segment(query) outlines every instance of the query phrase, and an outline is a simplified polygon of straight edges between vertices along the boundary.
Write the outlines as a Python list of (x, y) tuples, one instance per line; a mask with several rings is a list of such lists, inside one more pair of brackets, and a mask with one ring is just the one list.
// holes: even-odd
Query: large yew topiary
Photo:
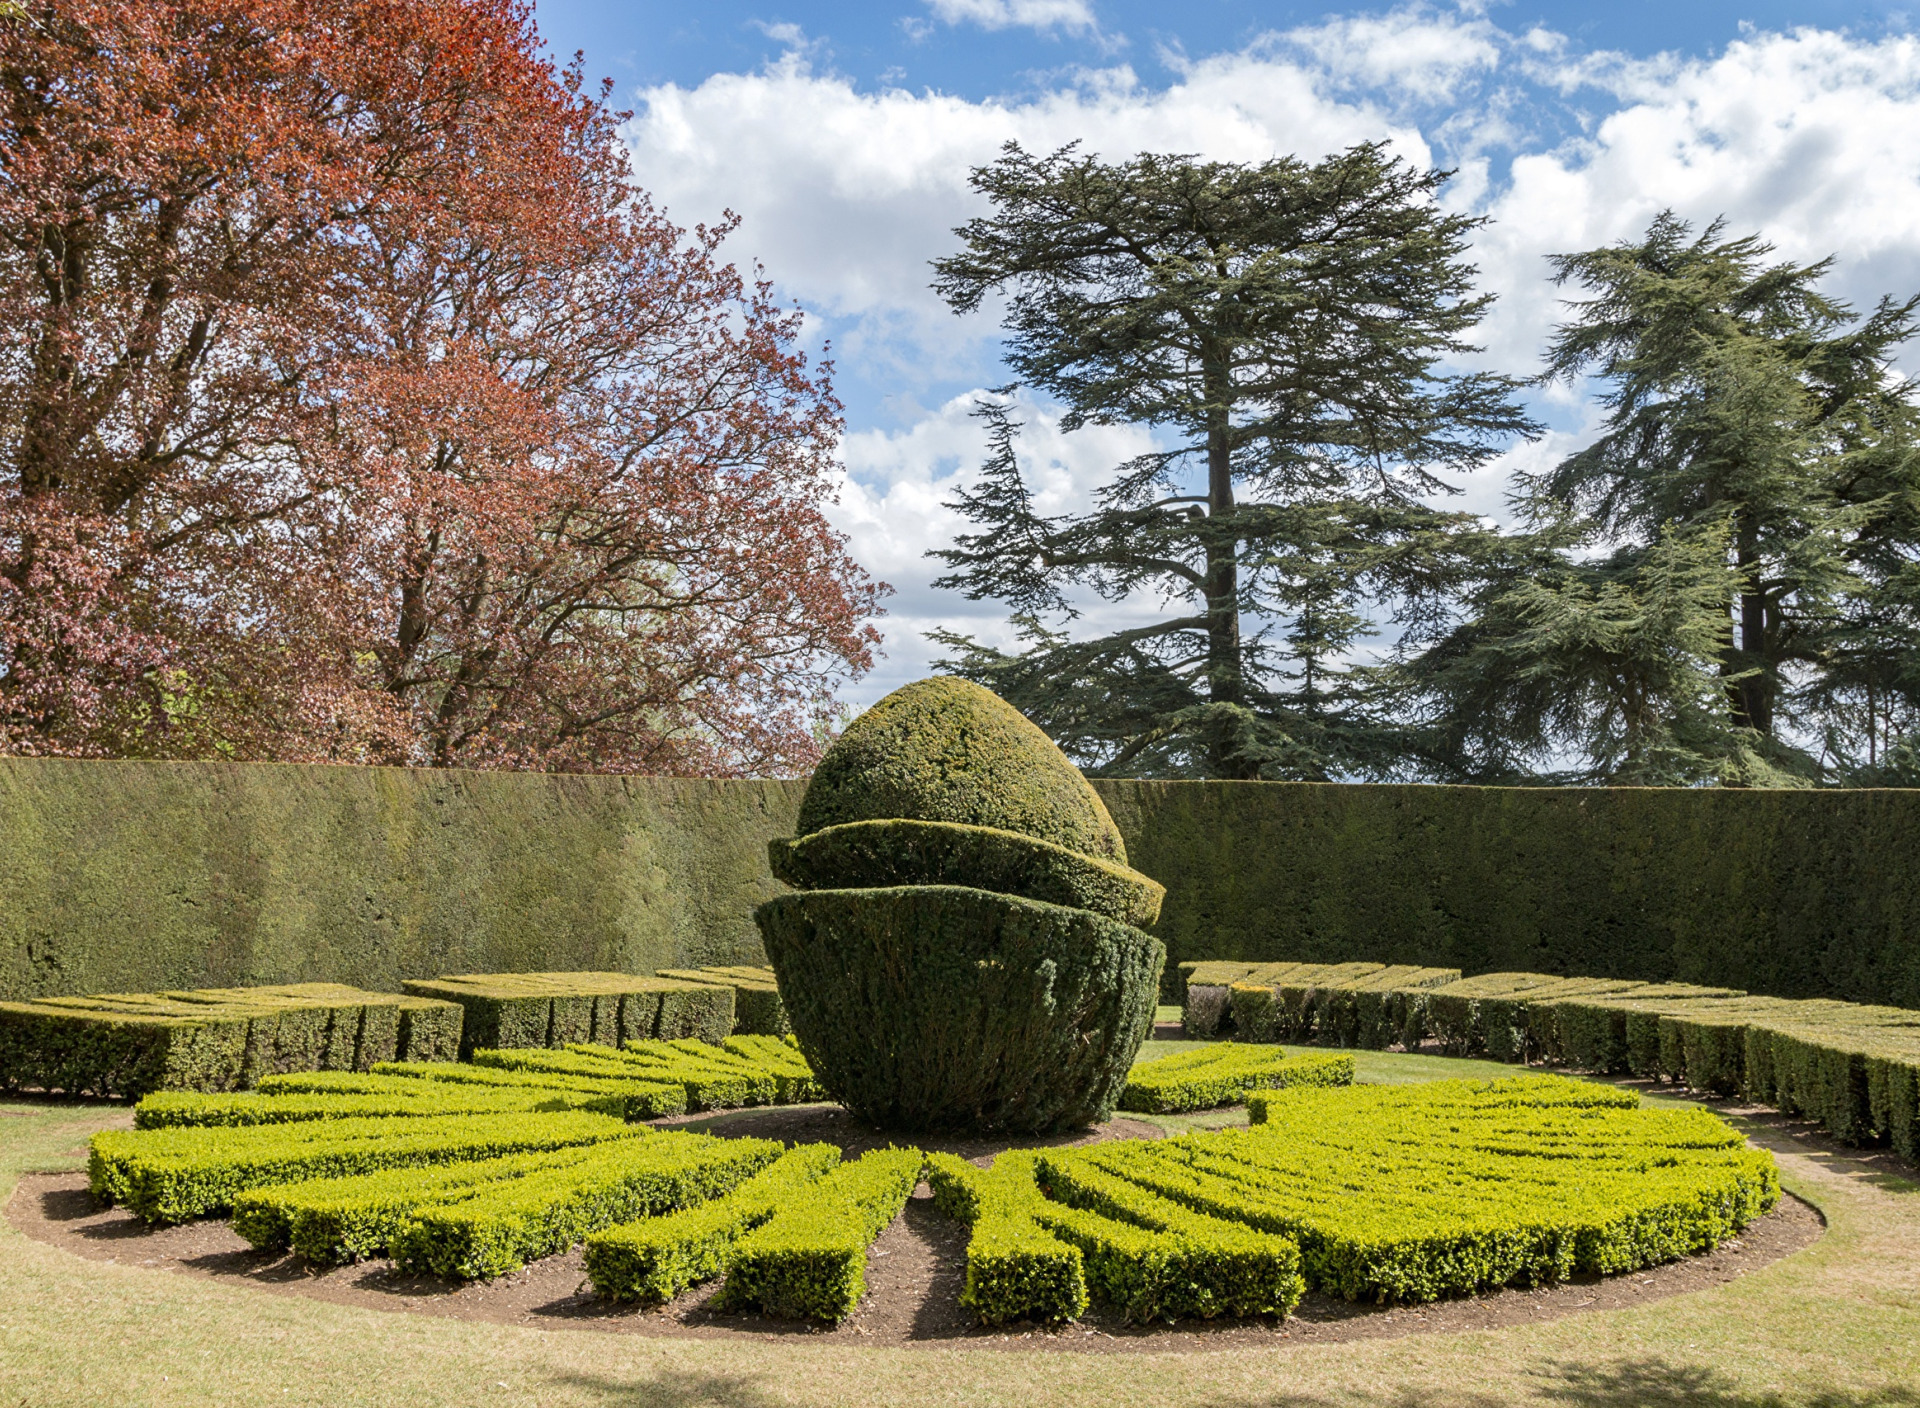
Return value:
[(803, 891), (765, 903), (755, 912), (797, 1039), (823, 1085), (856, 1115), (882, 1127), (915, 1131), (973, 1128), (1038, 1133), (1083, 1126), (1110, 1116), (1152, 1018), (1165, 949), (1137, 926), (1157, 919), (1163, 888), (1127, 866), (1124, 844), (1097, 794), (1043, 733), (990, 691), (957, 679), (935, 677), (900, 689), (857, 719), (824, 758), (805, 795), (797, 838), (770, 845), (774, 874)]

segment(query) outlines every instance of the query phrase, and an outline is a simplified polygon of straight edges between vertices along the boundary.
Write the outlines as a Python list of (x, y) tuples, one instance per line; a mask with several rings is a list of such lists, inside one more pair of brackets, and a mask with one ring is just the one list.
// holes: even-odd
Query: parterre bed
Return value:
[[(1027, 1325), (982, 1329), (959, 1304), (965, 1276), (967, 1229), (936, 1211), (925, 1185), (867, 1252), (868, 1295), (851, 1316), (832, 1329), (749, 1314), (715, 1312), (711, 1284), (681, 1295), (660, 1310), (637, 1311), (596, 1300), (585, 1286), (581, 1250), (537, 1260), (523, 1271), (492, 1281), (456, 1286), (430, 1276), (407, 1275), (381, 1260), (319, 1272), (299, 1258), (251, 1250), (223, 1223), (201, 1221), (150, 1232), (124, 1213), (95, 1211), (72, 1175), (29, 1178), (8, 1207), (10, 1220), (25, 1233), (92, 1258), (139, 1262), (339, 1302), (496, 1322), (586, 1327), (647, 1335), (780, 1338), (802, 1333), (859, 1344), (962, 1344), (1098, 1350), (1227, 1348), (1242, 1344), (1347, 1339), (1522, 1323), (1700, 1289), (1785, 1256), (1819, 1236), (1818, 1215), (1791, 1198), (1716, 1251), (1631, 1275), (1603, 1279), (1587, 1276), (1537, 1290), (1514, 1290), (1398, 1310), (1351, 1303), (1311, 1293), (1286, 1321), (1187, 1321), (1174, 1328), (1131, 1326), (1097, 1303), (1080, 1323), (1043, 1336)], [(743, 1138), (834, 1144), (851, 1159), (888, 1141), (855, 1126), (834, 1106), (801, 1106), (674, 1118), (661, 1124)], [(1120, 1137), (1136, 1140), (1159, 1131), (1138, 1121), (1118, 1121), (1088, 1135), (1041, 1140), (932, 1142), (980, 1167), (1015, 1145), (1058, 1151)]]

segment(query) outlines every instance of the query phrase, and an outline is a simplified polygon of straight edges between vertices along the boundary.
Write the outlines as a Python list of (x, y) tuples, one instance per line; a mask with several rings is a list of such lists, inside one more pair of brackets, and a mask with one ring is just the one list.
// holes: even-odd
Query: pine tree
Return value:
[[(1315, 777), (1383, 769), (1395, 755), (1396, 732), (1370, 709), (1368, 677), (1348, 662), (1386, 601), (1416, 613), (1433, 588), (1461, 576), (1483, 536), (1474, 518), (1437, 511), (1422, 501), (1488, 460), (1509, 437), (1534, 431), (1505, 376), (1443, 369), (1474, 351), (1464, 339), (1489, 307), (1463, 254), (1477, 220), (1442, 212), (1433, 201), (1447, 173), (1418, 171), (1367, 144), (1311, 164), (1290, 157), (1247, 166), (1152, 154), (1108, 165), (1071, 147), (1041, 158), (1012, 145), (971, 179), (996, 209), (958, 230), (964, 249), (936, 262), (936, 288), (959, 313), (975, 310), (992, 291), (1007, 292), (1008, 361), (1023, 383), (1063, 406), (1062, 428), (1121, 423), (1152, 428), (1162, 447), (1116, 467), (1088, 513), (1050, 518), (1037, 513), (1018, 461), (1017, 428), (1003, 399), (982, 404), (992, 447), (980, 480), (954, 502), (980, 529), (938, 555), (954, 570), (938, 584), (1009, 604), (1028, 648), (1011, 657), (952, 633), (935, 636), (956, 653), (949, 666), (1002, 692), (1094, 772), (1234, 778)], [(1175, 609), (1132, 628), (1086, 639), (1073, 635), (1075, 590), (1118, 601), (1153, 592)]]
[[(1866, 318), (1819, 289), (1832, 264), (1768, 263), (1772, 248), (1754, 236), (1726, 240), (1720, 221), (1698, 234), (1669, 212), (1656, 218), (1643, 240), (1556, 258), (1555, 279), (1589, 293), (1554, 335), (1541, 381), (1596, 376), (1606, 384), (1604, 431), (1590, 446), (1520, 483), (1518, 500), (1536, 533), (1531, 581), (1514, 587), (1493, 577), (1477, 592), (1467, 624), (1440, 639), (1407, 673), (1433, 690), (1456, 770), (1475, 775), (1555, 760), (1594, 780), (1776, 784), (1857, 778), (1884, 768), (1917, 717), (1920, 578), (1912, 564), (1920, 496), (1913, 383), (1892, 374), (1891, 355), (1914, 334), (1917, 300), (1882, 300)], [(1572, 550), (1599, 547), (1611, 555), (1584, 562)]]

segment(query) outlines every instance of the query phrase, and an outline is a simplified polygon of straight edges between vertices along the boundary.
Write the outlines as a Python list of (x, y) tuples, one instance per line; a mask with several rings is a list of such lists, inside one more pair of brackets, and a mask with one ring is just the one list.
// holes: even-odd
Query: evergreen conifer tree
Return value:
[(1913, 383), (1893, 373), (1890, 358), (1914, 334), (1917, 299), (1884, 299), (1864, 319), (1818, 288), (1832, 264), (1768, 263), (1772, 248), (1754, 236), (1726, 239), (1719, 221), (1698, 234), (1669, 212), (1657, 217), (1643, 239), (1555, 259), (1555, 277), (1588, 293), (1554, 335), (1541, 381), (1595, 375), (1605, 383), (1606, 424), (1593, 444), (1519, 483), (1517, 501), (1533, 530), (1473, 592), (1467, 620), (1412, 660), (1404, 676), (1435, 699), (1444, 774), (1499, 780), (1545, 766), (1584, 780), (1677, 784), (1709, 780), (1760, 785), (1894, 779), (1913, 766), (1906, 740), (1920, 715), (1920, 568), (1920, 471)]
[[(1368, 675), (1346, 664), (1385, 601), (1411, 613), (1473, 566), (1486, 536), (1475, 518), (1435, 510), (1424, 501), (1534, 427), (1515, 403), (1516, 382), (1498, 375), (1454, 370), (1491, 298), (1475, 291), (1465, 243), (1479, 221), (1443, 212), (1433, 201), (1446, 173), (1417, 170), (1368, 144), (1311, 164), (1292, 157), (1245, 165), (1150, 154), (1110, 165), (1071, 147), (1041, 158), (1012, 145), (971, 179), (995, 210), (958, 230), (964, 248), (936, 262), (936, 288), (959, 313), (978, 308), (992, 291), (1008, 293), (1008, 361), (1024, 383), (1064, 406), (1063, 428), (1122, 423), (1152, 428), (1164, 447), (1116, 467), (1089, 513), (1048, 518), (1037, 512), (1017, 458), (1017, 429), (1002, 399), (982, 404), (992, 447), (980, 481), (955, 503), (980, 528), (938, 555), (954, 570), (939, 583), (1009, 604), (1029, 648), (1012, 656), (944, 632), (957, 672), (988, 684), (1037, 721), (1092, 772), (1230, 778), (1321, 777), (1389, 768), (1402, 742), (1370, 706)], [(1115, 601), (1152, 591), (1173, 609), (1124, 631), (1076, 636), (1075, 588)]]

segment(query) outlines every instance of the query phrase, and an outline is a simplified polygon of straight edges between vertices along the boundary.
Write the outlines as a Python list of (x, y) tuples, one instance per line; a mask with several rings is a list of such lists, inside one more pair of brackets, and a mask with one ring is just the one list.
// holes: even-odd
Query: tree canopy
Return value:
[(668, 772), (783, 772), (812, 764), (837, 683), (869, 667), (877, 591), (824, 518), (841, 419), (827, 376), (798, 350), (798, 317), (720, 258), (729, 225), (682, 231), (633, 182), (606, 97), (545, 61), (528, 6), (516, 0), (30, 0), (0, 26), (0, 749), (35, 753), (294, 758)]
[(1593, 443), (1515, 486), (1525, 530), (1504, 563), (1475, 585), (1464, 620), (1408, 663), (1443, 732), (1442, 774), (1502, 779), (1545, 768), (1576, 778), (1647, 783), (1740, 782), (1772, 785), (1901, 777), (1920, 699), (1920, 619), (1914, 615), (1920, 470), (1914, 383), (1893, 371), (1892, 355), (1913, 336), (1920, 298), (1884, 299), (1864, 317), (1820, 290), (1832, 263), (1769, 262), (1772, 248), (1754, 236), (1727, 238), (1719, 222), (1698, 233), (1668, 212), (1639, 239), (1554, 260), (1555, 278), (1584, 292), (1552, 339), (1541, 379), (1597, 377), (1607, 418)]
[[(1380, 599), (1414, 602), (1458, 571), (1478, 524), (1425, 502), (1534, 426), (1515, 403), (1516, 382), (1498, 374), (1456, 369), (1491, 298), (1475, 289), (1465, 246), (1478, 221), (1442, 211), (1434, 200), (1445, 173), (1417, 170), (1370, 143), (1311, 164), (1292, 157), (1248, 165), (1149, 154), (1111, 165), (1072, 147), (1037, 157), (1012, 144), (971, 179), (995, 210), (958, 230), (963, 249), (935, 262), (936, 288), (959, 313), (1005, 290), (1009, 364), (1027, 385), (1060, 403), (1064, 428), (1121, 423), (1151, 427), (1163, 446), (1115, 468), (1089, 513), (1048, 518), (1036, 513), (1018, 461), (1017, 429), (1002, 401), (983, 404), (992, 449), (981, 479), (955, 503), (980, 528), (938, 555), (954, 570), (939, 583), (1011, 605), (1031, 648), (1013, 657), (948, 634), (957, 669), (1005, 694), (1094, 771), (1235, 778), (1317, 777), (1383, 765), (1393, 749), (1348, 658)], [(1113, 600), (1150, 592), (1178, 608), (1129, 629), (1083, 639), (1070, 635), (1076, 588)]]

